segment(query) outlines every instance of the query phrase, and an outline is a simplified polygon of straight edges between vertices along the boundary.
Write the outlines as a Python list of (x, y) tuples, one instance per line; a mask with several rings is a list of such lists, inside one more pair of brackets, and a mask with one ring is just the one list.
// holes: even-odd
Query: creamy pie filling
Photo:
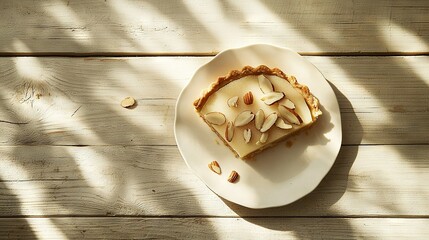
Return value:
[[(265, 94), (261, 89), (258, 79), (258, 75), (248, 75), (236, 80), (232, 81), (219, 89), (210, 96), (199, 113), (203, 116), (209, 113), (217, 112), (223, 114), (226, 119), (225, 123), (219, 125), (208, 123), (228, 145), (232, 148), (240, 158), (245, 158), (255, 152), (266, 146), (307, 126), (313, 122), (312, 114), (302, 94), (297, 90), (286, 80), (275, 75), (264, 75), (271, 83), (274, 88), (274, 91), (284, 93), (285, 97), (271, 105), (267, 105), (262, 99)], [(255, 119), (243, 126), (234, 126), (233, 131), (233, 137), (227, 140), (225, 132), (229, 121), (234, 122), (238, 115), (247, 110), (255, 114), (260, 110), (264, 111), (265, 118), (275, 112), (279, 118), (284, 119), (286, 124), (291, 125), (291, 129), (281, 129), (274, 124), (266, 133), (268, 136), (265, 143), (261, 143), (261, 139), (262, 133), (255, 127)], [(278, 105), (287, 105), (288, 99), (294, 104), (295, 108), (293, 111), (299, 116), (302, 121), (299, 125), (289, 122), (279, 114)], [(253, 104), (246, 105), (243, 97), (247, 92), (251, 92), (253, 96)], [(238, 97), (236, 107), (228, 104), (228, 100), (234, 97)], [(249, 141), (248, 130), (250, 128), (251, 136)], [(247, 131), (247, 135), (245, 140), (245, 131)]]

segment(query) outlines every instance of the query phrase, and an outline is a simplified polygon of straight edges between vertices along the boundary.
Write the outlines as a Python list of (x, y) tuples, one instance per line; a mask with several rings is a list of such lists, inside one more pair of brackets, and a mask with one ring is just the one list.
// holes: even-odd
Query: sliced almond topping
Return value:
[(273, 92), (274, 90), (273, 86), (270, 80), (263, 75), (259, 75), (258, 78), (259, 86), (262, 92), (266, 94), (266, 93)]
[(279, 118), (278, 118), (276, 122), (276, 126), (281, 129), (291, 129), (292, 127), (292, 125), (285, 123), (283, 119)]
[(245, 131), (244, 129), (243, 135), (245, 142), (248, 143), (250, 142), (252, 134), (251, 129), (246, 129)]
[(280, 100), (284, 97), (284, 93), (282, 92), (271, 92), (264, 94), (264, 95), (261, 99), (265, 104), (270, 105), (271, 105)]
[(236, 171), (232, 171), (228, 178), (228, 181), (232, 183), (236, 182), (239, 176), (239, 175)]
[(221, 169), (217, 161), (213, 161), (209, 164), (208, 165), (209, 169), (211, 169), (211, 170), (219, 175), (221, 174)]
[(283, 103), (284, 106), (290, 109), (295, 109), (295, 104), (291, 101), (289, 99), (285, 99), (287, 100)]
[(227, 103), (229, 107), (237, 107), (238, 105), (238, 101), (239, 97), (237, 96), (233, 96), (235, 97), (230, 97), (232, 98), (228, 99)]
[(136, 102), (134, 98), (130, 97), (127, 97), (121, 101), (121, 106), (125, 108), (128, 108), (133, 106)]
[(261, 109), (257, 111), (255, 117), (255, 126), (257, 130), (260, 130), (261, 129), (265, 119), (265, 115), (263, 110)]
[(253, 95), (251, 91), (247, 92), (243, 97), (243, 100), (246, 105), (249, 105), (253, 103)]
[(268, 138), (268, 133), (266, 132), (264, 133), (262, 133), (259, 140), (256, 144), (258, 144), (258, 145), (266, 143), (266, 142)]
[(234, 134), (234, 125), (232, 121), (228, 121), (227, 126), (225, 130), (225, 137), (228, 142), (231, 142), (233, 138)]
[(277, 113), (270, 113), (272, 114), (268, 115), (263, 124), (261, 129), (259, 130), (263, 133), (269, 130), (275, 123), (278, 117)]
[(280, 114), (281, 118), (282, 117), (289, 122), (295, 124), (295, 125), (299, 125), (303, 122), (302, 121), (298, 114), (293, 110), (289, 109), (283, 105), (279, 105), (278, 110)]
[(204, 115), (205, 119), (210, 123), (216, 125), (223, 125), (226, 121), (225, 115), (219, 112), (211, 112)]
[(235, 117), (234, 125), (238, 127), (243, 126), (247, 124), (252, 121), (255, 115), (250, 111), (248, 110), (246, 110), (237, 115), (236, 119)]

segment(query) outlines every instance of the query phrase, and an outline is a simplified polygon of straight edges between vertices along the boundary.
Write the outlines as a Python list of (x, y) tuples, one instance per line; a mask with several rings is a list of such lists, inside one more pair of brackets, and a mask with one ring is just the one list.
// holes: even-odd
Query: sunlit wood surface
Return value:
[[(423, 1), (235, 1), (19, 1), (0, 1), (0, 239), (82, 239), (86, 238), (232, 239), (427, 239), (429, 231), (429, 1)], [(298, 201), (287, 206), (262, 210), (248, 209), (221, 199), (212, 192), (187, 168), (175, 144), (173, 132), (174, 108), (177, 97), (198, 67), (207, 62), (220, 50), (254, 43), (268, 43), (291, 48), (299, 52), (320, 69), (334, 89), (340, 104), (343, 132), (343, 145), (334, 166), (316, 190)], [(133, 109), (123, 109), (119, 103), (127, 95), (136, 98), (137, 106)]]

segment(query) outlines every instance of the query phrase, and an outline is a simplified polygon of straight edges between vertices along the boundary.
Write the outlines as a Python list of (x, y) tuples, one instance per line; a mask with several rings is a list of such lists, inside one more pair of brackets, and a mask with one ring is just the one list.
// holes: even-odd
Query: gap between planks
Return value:
[(191, 218), (200, 219), (235, 219), (239, 218), (252, 219), (262, 219), (266, 218), (275, 219), (292, 219), (290, 218), (299, 219), (429, 219), (429, 215), (362, 215), (340, 215), (318, 216), (317, 215), (311, 216), (298, 216), (300, 215), (292, 216), (272, 216), (268, 215), (254, 216), (226, 216), (204, 215), (182, 215), (184, 216), (176, 215), (126, 215), (122, 214), (120, 215), (22, 215), (0, 216), (0, 219), (27, 218), (41, 219), (46, 218), (53, 218), (57, 219), (68, 218), (127, 218), (150, 219), (187, 219)]
[[(109, 147), (113, 146), (122, 147), (177, 147), (177, 145), (175, 144), (159, 144), (161, 145), (153, 144), (135, 144), (131, 145), (115, 144), (96, 145), (74, 144), (66, 145), (68, 144), (16, 144), (14, 145), (0, 145), (0, 149), (2, 147), (21, 147), (25, 146), (34, 147)], [(388, 144), (370, 143), (364, 143), (362, 144), (342, 144), (341, 147), (345, 147), (368, 146), (425, 146), (429, 145), (429, 143), (403, 143), (399, 144), (395, 143)]]
[[(216, 56), (220, 52), (184, 53), (151, 53), (129, 52), (124, 53), (120, 52), (117, 53), (113, 52), (101, 52), (73, 53), (68, 52), (58, 53), (54, 52), (36, 53), (8, 53), (0, 52), (0, 58), (13, 57), (74, 57), (78, 58), (93, 57), (101, 57), (99, 58), (108, 57), (161, 57), (212, 57)], [(384, 57), (407, 56), (429, 56), (429, 52), (322, 52), (318, 53), (310, 52), (297, 52), (303, 56), (309, 56), (332, 57)]]

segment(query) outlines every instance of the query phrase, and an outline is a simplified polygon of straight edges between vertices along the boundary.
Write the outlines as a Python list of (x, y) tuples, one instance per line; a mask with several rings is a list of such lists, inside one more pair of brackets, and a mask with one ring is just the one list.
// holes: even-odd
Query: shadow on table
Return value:
[[(283, 222), (275, 220), (267, 220), (259, 217), (270, 216), (326, 216), (345, 215), (335, 211), (333, 206), (344, 194), (350, 184), (348, 177), (350, 169), (354, 162), (358, 151), (358, 146), (343, 146), (337, 159), (331, 170), (323, 180), (316, 190), (296, 202), (286, 206), (282, 207), (259, 210), (245, 208), (226, 201), (225, 202), (232, 210), (249, 222), (271, 229), (285, 231), (294, 230), (300, 238), (306, 236), (306, 231), (311, 231), (304, 227), (298, 228), (292, 223), (301, 221), (298, 219), (287, 219)], [(59, 186), (63, 183), (51, 183), (47, 180), (48, 188), (47, 197), (43, 199), (47, 201), (63, 196), (63, 197), (57, 200), (58, 206), (71, 213), (80, 213), (84, 210), (88, 210), (88, 203), (86, 198), (82, 198), (82, 196), (91, 196), (100, 197), (94, 193), (88, 192), (92, 189), (88, 182), (82, 181), (79, 186), (70, 185), (78, 190), (66, 196)], [(324, 25), (316, 20), (308, 22), (301, 22), (303, 18), (291, 15), (284, 12), (278, 12), (278, 4), (272, 0), (271, 2), (266, 3), (267, 8), (274, 14), (278, 15), (282, 21), (289, 23), (297, 29), (306, 37), (310, 39), (316, 39), (320, 48), (323, 49), (333, 44), (340, 44), (343, 48), (355, 40), (352, 38), (347, 38), (347, 32), (344, 32), (340, 29), (333, 29), (341, 36), (336, 39), (349, 39), (348, 41), (342, 42), (340, 41), (332, 43), (320, 38), (321, 32), (312, 32), (302, 23), (309, 24), (319, 24), (322, 30)], [(76, 29), (61, 25), (60, 19), (50, 18), (49, 25), (56, 26), (56, 31), (54, 35), (65, 36), (69, 36), (70, 32), (75, 31), (81, 32), (82, 36), (85, 36), (85, 31), (89, 31), (86, 25), (90, 23), (92, 18), (88, 11), (85, 11), (85, 6), (81, 4), (69, 4), (64, 1), (64, 5), (56, 4), (52, 4), (53, 7), (63, 7), (70, 10), (69, 15), (75, 16), (85, 24), (78, 24)], [(168, 184), (176, 180), (172, 177), (167, 177), (162, 176), (155, 185), (161, 189), (156, 189), (148, 183), (144, 182), (137, 186), (144, 189), (139, 189), (145, 197), (152, 187), (153, 195), (158, 194), (160, 196), (151, 198), (148, 200), (158, 206), (162, 213), (176, 211), (173, 204), (166, 202), (176, 200), (162, 186), (162, 184)], [(140, 46), (138, 41), (134, 41), (131, 37), (116, 28), (109, 27), (115, 24), (99, 24), (97, 30), (91, 34), (103, 33), (107, 38), (114, 39), (119, 39), (132, 46)], [(385, 73), (393, 77), (404, 71), (415, 81), (409, 82), (398, 83), (398, 89), (402, 89), (409, 85), (413, 84), (419, 86), (424, 85), (422, 89), (427, 90), (425, 83), (419, 75), (413, 72), (411, 67), (405, 67), (392, 60), (392, 65), (398, 67), (392, 72)], [(351, 104), (345, 96), (333, 86), (339, 99), (343, 115), (349, 115), (350, 122), (356, 122), (354, 135), (362, 134), (362, 129)], [(21, 204), (11, 190), (15, 190), (13, 188), (4, 183), (0, 183), (2, 189), (2, 198), (7, 199), (8, 204), (0, 208), (6, 210), (11, 205), (20, 206)], [(180, 40), (181, 32), (189, 33), (194, 27), (187, 27), (188, 22), (195, 23), (202, 27), (201, 35), (209, 35), (208, 39), (211, 44), (220, 44), (215, 40), (211, 40), (212, 38), (203, 23), (198, 23), (198, 20), (192, 21), (185, 20), (181, 22), (178, 33), (178, 40)], [(106, 215), (112, 214), (111, 210), (113, 209), (113, 214), (127, 212), (120, 208), (127, 204), (122, 203), (116, 204), (117, 199), (113, 198), (108, 200), (105, 204), (101, 206), (97, 205), (101, 210), (96, 213), (100, 214), (106, 208)], [(371, 88), (371, 83), (359, 83), (367, 89), (370, 97), (380, 101), (383, 107), (389, 108), (391, 99), (379, 94), (379, 88)], [(187, 204), (195, 209), (185, 209), (177, 213), (196, 212), (202, 212), (201, 207), (197, 198), (187, 195), (185, 198), (193, 204)], [(95, 135), (101, 138), (109, 135), (102, 131), (98, 126), (88, 118), (83, 121), (87, 128), (93, 130)], [(33, 41), (30, 39), (16, 39), (15, 36), (9, 39), (11, 40), (10, 44), (4, 44), (8, 48), (12, 48), (13, 45), (21, 43), (25, 46), (29, 46), (29, 52), (33, 51), (31, 48)], [(79, 170), (79, 166), (87, 166), (77, 162), (71, 163), (70, 169), (74, 170), (70, 176), (74, 176), (82, 180), (86, 176)], [(353, 65), (346, 66), (342, 65), (341, 68), (353, 78), (359, 79), (360, 73)], [(135, 126), (129, 128), (129, 131), (123, 134), (135, 134), (136, 136), (146, 133), (150, 133), (152, 129), (141, 129)], [(129, 183), (126, 181), (116, 183), (117, 187), (112, 195), (119, 196), (124, 194), (123, 190)], [(15, 139), (10, 141), (11, 143), (16, 142), (26, 145), (35, 143), (33, 142), (23, 142), (28, 139), (24, 131), (14, 131), (17, 133), (22, 132), (22, 138), (15, 136)], [(168, 8), (169, 12), (165, 12), (164, 17), (167, 17), (170, 12), (175, 12), (179, 9), (185, 12), (187, 17), (193, 15), (180, 5)], [(34, 133), (40, 133), (39, 135), (44, 136), (46, 132), (42, 125), (36, 125), (39, 129), (31, 129), (30, 124), (27, 126), (20, 126)], [(352, 231), (350, 224), (344, 219), (336, 218), (333, 223), (343, 226), (344, 229)], [(117, 167), (121, 166), (112, 155), (105, 154), (106, 163), (112, 163), (112, 165)], [(45, 8), (34, 3), (30, 8), (37, 14), (44, 14)], [(19, 219), (14, 225), (25, 226), (21, 229), (23, 232), (30, 231), (29, 227), (24, 219)], [(291, 5), (287, 9), (300, 7), (303, 10), (320, 7), (316, 5), (307, 4), (304, 8), (302, 4)], [(126, 124), (128, 126), (132, 126), (135, 124), (122, 116), (115, 116), (116, 121)], [(68, 46), (78, 46), (90, 52), (92, 45), (83, 47), (77, 38)], [(395, 99), (401, 103), (419, 106), (420, 102), (407, 99)], [(145, 210), (151, 210), (137, 204), (141, 203), (137, 201), (136, 209), (129, 209), (138, 213), (146, 214)], [(26, 18), (25, 26), (42, 26), (48, 22), (38, 23), (29, 22), (34, 18)], [(111, 106), (101, 101), (99, 105), (100, 109), (107, 111), (112, 111)], [(72, 197), (79, 200), (73, 204), (67, 203), (67, 198)], [(363, 136), (355, 136), (353, 143), (359, 143)], [(82, 108), (79, 112), (90, 116), (91, 112)], [(70, 152), (65, 152), (61, 155), (73, 159), (75, 156), (69, 156)], [(119, 69), (124, 72), (132, 71), (133, 67)], [(22, 216), (21, 212), (8, 210), (12, 212), (8, 216), (16, 214)], [(116, 16), (114, 9), (112, 9), (106, 19), (111, 16)], [(33, 29), (28, 29), (24, 32), (27, 36), (34, 31)], [(404, 111), (399, 105), (391, 111)], [(71, 142), (79, 143), (79, 139), (70, 137)], [(95, 96), (91, 96), (89, 100), (100, 102)], [(50, 159), (51, 152), (45, 152), (45, 158)], [(378, 29), (370, 28), (364, 31), (370, 33)], [(369, 36), (368, 39), (372, 41), (384, 41), (381, 39), (374, 39)], [(406, 120), (410, 120), (411, 126), (414, 122), (413, 115)], [(381, 126), (381, 131), (388, 131), (390, 128)], [(36, 142), (40, 144), (51, 144), (46, 137), (47, 142)], [(27, 236), (34, 237), (33, 232), (28, 232)], [(176, 189), (186, 189), (186, 186), (180, 186)], [(416, 32), (420, 31), (420, 29), (407, 29)], [(373, 70), (377, 71), (383, 72), (382, 68)], [(165, 199), (158, 204), (155, 203), (161, 199)], [(428, 39), (421, 38), (426, 44)], [(339, 9), (336, 4), (332, 9)], [(2, 85), (1, 90), (5, 90), (6, 87)], [(125, 178), (129, 177), (124, 174), (120, 174)], [(365, 4), (361, 4), (356, 7), (365, 6)], [(164, 10), (159, 5), (159, 11)], [(69, 177), (66, 172), (63, 177)], [(58, 215), (64, 214), (64, 212), (58, 212)], [(16, 152), (11, 155), (20, 155)], [(409, 162), (413, 164), (416, 163), (411, 160)], [(380, 43), (380, 45), (386, 45), (388, 48), (387, 44)], [(213, 228), (206, 231), (212, 232)], [(104, 44), (102, 41), (96, 44)], [(74, 74), (70, 76), (78, 78)], [(389, 85), (388, 80), (384, 84)], [(394, 117), (403, 113), (397, 113)], [(51, 83), (56, 80), (50, 79)], [(48, 208), (43, 210), (52, 211)], [(408, 11), (410, 8), (403, 8)], [(145, 107), (143, 104), (138, 107)], [(337, 17), (332, 14), (332, 18)], [(333, 23), (335, 19), (330, 19)], [(391, 22), (395, 24), (395, 19)], [(14, 40), (19, 40), (15, 44)], [(162, 44), (167, 44), (170, 42), (165, 42)], [(109, 45), (104, 48), (109, 49)], [(100, 79), (105, 79), (102, 75)], [(104, 20), (99, 19), (100, 23)], [(406, 156), (407, 153), (401, 153)], [(359, 9), (364, 11), (367, 9)], [(370, 27), (374, 25), (367, 25)]]
[[(4, 153), (0, 148), (0, 165), (4, 171), (0, 171), (0, 215), (7, 218), (0, 219), (0, 237), (32, 239), (39, 238), (72, 238), (80, 233), (83, 239), (92, 225), (106, 226), (105, 218), (117, 215), (130, 216), (199, 214), (204, 210), (196, 194), (180, 181), (180, 175), (191, 175), (184, 162), (171, 158), (171, 152), (159, 150), (172, 143), (171, 125), (174, 114), (174, 105), (169, 105), (178, 94), (184, 79), (172, 77), (165, 70), (133, 65), (121, 58), (114, 59), (115, 65), (108, 58), (84, 58), (85, 63), (71, 59), (54, 61), (49, 57), (10, 57), (2, 59), (0, 74), (0, 143), (10, 146)], [(58, 41), (49, 47), (49, 51), (66, 53), (73, 49), (80, 49), (84, 52), (93, 52), (95, 45), (105, 47), (111, 43), (110, 39), (119, 39), (113, 45), (124, 44), (145, 53), (141, 44), (133, 35), (149, 31), (150, 26), (143, 24), (133, 33), (123, 31), (122, 21), (132, 10), (140, 16), (149, 15), (144, 6), (154, 5), (151, 13), (164, 20), (169, 18), (168, 12), (187, 11), (181, 2), (168, 4), (172, 7), (167, 12), (155, 3), (137, 3), (104, 1), (89, 3), (67, 1), (20, 3), (18, 8), (15, 3), (5, 1), (0, 4), (0, 9), (15, 16), (3, 25), (13, 27), (15, 18), (24, 26), (23, 35), (16, 34), (3, 41), (2, 51), (12, 52), (24, 49), (30, 54), (40, 51), (39, 47), (50, 41), (44, 38), (40, 39), (25, 37), (35, 29), (50, 28)], [(157, 82), (152, 95), (138, 99), (135, 109), (125, 110), (110, 99), (100, 95), (99, 88), (109, 95), (109, 88), (128, 97), (134, 88), (150, 86), (152, 82)], [(148, 42), (167, 45), (182, 39), (165, 39), (155, 37)], [(115, 236), (131, 239), (134, 233), (125, 227)], [(90, 68), (101, 64), (112, 69), (97, 74)], [(97, 34), (103, 35), (105, 40), (91, 45), (91, 37)], [(101, 144), (116, 145), (115, 150), (99, 146), (100, 142), (88, 143), (91, 138), (100, 140)], [(90, 218), (88, 226), (78, 220), (88, 216), (98, 216), (103, 218)], [(151, 113), (161, 121), (155, 125), (149, 123)], [(173, 93), (168, 97), (158, 93), (165, 88)], [(211, 224), (206, 224), (205, 231), (212, 233), (216, 232)], [(185, 20), (180, 26), (190, 32), (194, 27), (187, 25)], [(120, 147), (139, 144), (144, 145), (155, 145), (155, 147)], [(172, 172), (167, 165), (176, 164), (179, 171)], [(73, 225), (84, 229), (81, 233), (67, 225)], [(15, 145), (45, 145), (25, 148)], [(94, 75), (98, 76), (90, 82), (87, 76)], [(0, 27), (0, 33), (8, 29)], [(68, 41), (65, 47), (61, 41)], [(66, 21), (70, 19), (74, 19), (70, 24)], [(192, 222), (190, 218), (182, 222)], [(145, 234), (142, 228), (141, 237)]]
[[(304, 231), (309, 231), (303, 228), (295, 229), (290, 229), (287, 223), (290, 219), (285, 219), (284, 224), (276, 224), (262, 217), (278, 216), (281, 217), (293, 217), (295, 216), (304, 217), (344, 215), (331, 209), (331, 206), (335, 204), (344, 194), (350, 184), (348, 178), (350, 170), (356, 158), (358, 151), (358, 146), (342, 146), (334, 165), (319, 185), (314, 191), (295, 202), (286, 206), (264, 209), (250, 209), (222, 199), (228, 207), (229, 207), (242, 218), (250, 222), (269, 229), (279, 230), (284, 231), (293, 230), (299, 233), (300, 229)], [(350, 102), (335, 86), (331, 84), (340, 103), (340, 107), (342, 114), (342, 125), (344, 125), (345, 114), (349, 115), (346, 117), (349, 121), (358, 123), (356, 131), (360, 133), (359, 137), (362, 138), (362, 129)], [(345, 225), (340, 229), (352, 230), (347, 221), (342, 219), (335, 219), (336, 224), (340, 224)]]
[[(23, 218), (9, 218), (1, 219), (0, 217), (0, 239), (37, 239), (37, 238), (31, 227), (29, 225), (27, 219)], [(8, 189), (7, 182), (0, 182), (0, 189), (1, 193), (0, 197), (7, 196), (9, 206), (12, 205), (19, 206), (20, 203), (16, 195)], [(22, 212), (16, 213), (12, 209), (10, 213), (2, 212), (2, 215), (22, 215)], [(8, 210), (8, 209), (0, 207), (1, 209)], [(19, 231), (15, 230), (19, 229)]]

